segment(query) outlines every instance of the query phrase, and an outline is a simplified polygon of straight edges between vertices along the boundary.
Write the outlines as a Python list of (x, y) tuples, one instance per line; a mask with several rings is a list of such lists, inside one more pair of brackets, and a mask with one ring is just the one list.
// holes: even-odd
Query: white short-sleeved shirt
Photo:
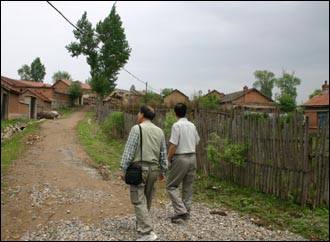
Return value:
[(196, 146), (199, 142), (200, 139), (197, 130), (195, 126), (192, 122), (188, 121), (187, 118), (180, 118), (177, 122), (173, 124), (172, 128), (171, 135), (169, 142), (177, 146), (175, 154), (180, 154), (195, 153), (196, 151)]

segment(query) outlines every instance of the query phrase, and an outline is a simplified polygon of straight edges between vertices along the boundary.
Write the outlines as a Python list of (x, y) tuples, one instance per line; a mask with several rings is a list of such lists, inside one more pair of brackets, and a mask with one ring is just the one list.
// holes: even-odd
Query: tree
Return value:
[(284, 71), (282, 77), (277, 79), (276, 81), (276, 85), (277, 85), (281, 92), (282, 93), (278, 96), (278, 100), (280, 107), (281, 111), (289, 112), (294, 110), (296, 106), (296, 99), (297, 95), (296, 86), (300, 85), (301, 81), (299, 78), (295, 77), (293, 72), (291, 75), (285, 72)]
[(25, 64), (26, 65), (24, 65), (19, 69), (18, 70), (18, 74), (22, 80), (26, 80), (30, 81), (32, 80), (31, 75), (31, 70), (30, 66), (29, 66)]
[(18, 70), (18, 74), (20, 75), (21, 79), (36, 82), (43, 82), (43, 80), (46, 74), (45, 69), (45, 67), (41, 62), (39, 57), (38, 57), (31, 63), (31, 67), (25, 64), (19, 69)]
[(75, 81), (69, 86), (68, 91), (68, 92), (73, 98), (77, 98), (82, 96), (83, 95), (83, 91), (81, 85), (79, 81)]
[(165, 88), (161, 90), (161, 94), (162, 96), (166, 96), (170, 94), (173, 90), (173, 88)]
[(322, 90), (320, 89), (315, 89), (313, 93), (309, 95), (309, 99), (311, 99), (316, 96), (320, 95), (322, 92)]
[(281, 111), (286, 112), (286, 113), (294, 111), (296, 107), (296, 101), (294, 97), (286, 95), (281, 95), (278, 99), (278, 103)]
[(116, 6), (114, 4), (108, 17), (98, 23), (94, 29), (88, 20), (86, 11), (82, 16), (82, 18), (78, 21), (77, 26), (80, 30), (74, 30), (73, 33), (78, 42), (72, 42), (65, 48), (70, 52), (72, 57), (77, 57), (80, 55), (85, 55), (90, 68), (91, 79), (90, 84), (92, 88), (98, 95), (100, 100), (113, 91), (116, 85), (115, 83), (120, 69), (126, 64), (129, 58), (131, 50), (128, 45), (120, 17), (116, 12)]
[(131, 91), (136, 91), (136, 88), (134, 84), (132, 86), (131, 84), (130, 91), (133, 92)]
[(299, 78), (295, 77), (294, 76), (294, 71), (291, 75), (285, 72), (284, 71), (282, 77), (277, 79), (276, 81), (276, 85), (277, 85), (281, 92), (281, 95), (287, 95), (296, 98), (297, 96), (296, 86), (299, 85), (300, 85), (301, 81)]
[(71, 75), (68, 72), (64, 71), (59, 71), (55, 73), (54, 73), (53, 77), (52, 75), (53, 82), (56, 82), (56, 80), (70, 80), (72, 81)]
[(270, 72), (266, 70), (256, 70), (254, 73), (254, 75), (257, 80), (253, 83), (253, 87), (257, 88), (259, 90), (265, 95), (270, 98), (272, 98), (272, 90), (274, 86), (274, 84), (276, 80), (274, 73)]

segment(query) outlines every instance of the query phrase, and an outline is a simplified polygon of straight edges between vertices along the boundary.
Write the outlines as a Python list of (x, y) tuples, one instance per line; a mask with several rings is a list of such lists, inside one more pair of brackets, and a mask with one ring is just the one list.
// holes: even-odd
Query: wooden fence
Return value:
[[(313, 134), (309, 131), (308, 119), (304, 119), (303, 115), (296, 112), (290, 119), (281, 117), (278, 113), (269, 118), (265, 118), (255, 115), (243, 115), (239, 113), (194, 112), (187, 117), (194, 122), (201, 138), (197, 154), (198, 164), (198, 172), (214, 175), (244, 186), (249, 187), (268, 194), (273, 194), (278, 197), (291, 200), (299, 204), (317, 207), (325, 205), (329, 208), (329, 119), (325, 128), (320, 128)], [(247, 160), (244, 166), (238, 166), (225, 160), (213, 161), (207, 159), (207, 149), (209, 138), (211, 133), (216, 133), (219, 137), (228, 138), (233, 143), (248, 145)], [(136, 122), (136, 113), (124, 113), (126, 136), (130, 129)], [(157, 110), (158, 117), (154, 122), (162, 128), (162, 122), (165, 118), (165, 113)], [(106, 115), (110, 115), (110, 110)]]

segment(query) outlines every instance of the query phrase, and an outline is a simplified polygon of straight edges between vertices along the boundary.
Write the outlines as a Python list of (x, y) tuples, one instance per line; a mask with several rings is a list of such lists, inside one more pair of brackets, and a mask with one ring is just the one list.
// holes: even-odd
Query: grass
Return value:
[(267, 227), (268, 229), (281, 230), (287, 230), (301, 235), (310, 240), (329, 240), (329, 208), (322, 208), (312, 209), (300, 206), (289, 201), (283, 200), (271, 195), (264, 194), (251, 189), (227, 182), (215, 177), (198, 175), (195, 184), (194, 201), (205, 203), (212, 206), (224, 206), (229, 209), (237, 211), (243, 215), (254, 219), (255, 223), (260, 226)]
[(27, 145), (26, 142), (28, 135), (35, 134), (40, 124), (34, 120), (24, 120), (26, 121), (20, 120), (22, 121), (1, 121), (1, 131), (6, 127), (9, 125), (12, 125), (17, 123), (21, 123), (28, 122), (32, 121), (32, 124), (28, 126), (22, 132), (15, 134), (9, 139), (1, 143), (1, 177), (6, 174), (6, 171), (9, 164), (14, 160), (19, 157), (24, 150)]
[(125, 141), (121, 140), (109, 140), (102, 128), (98, 123), (94, 121), (94, 115), (88, 114), (85, 118), (78, 123), (78, 127), (79, 137), (81, 142), (84, 146), (86, 151), (91, 158), (98, 164), (107, 164), (112, 172), (116, 176), (120, 175), (120, 165), (122, 154), (124, 149)]
[[(250, 218), (254, 218), (253, 222), (260, 226), (275, 230), (287, 230), (301, 235), (310, 240), (329, 240), (329, 212), (328, 208), (311, 209), (307, 207), (302, 207), (292, 202), (283, 200), (270, 195), (265, 194), (234, 184), (223, 181), (218, 178), (204, 175), (196, 175), (196, 179), (194, 187), (194, 194), (193, 201), (213, 206), (220, 207), (239, 212), (242, 216), (246, 216)], [(119, 168), (124, 146), (126, 141), (120, 140), (109, 140), (106, 136), (101, 126), (96, 123), (93, 115), (87, 115), (86, 118), (79, 123), (78, 128), (81, 140), (86, 149), (87, 153), (98, 163), (108, 164), (111, 170), (115, 170), (114, 175), (118, 176), (120, 172)], [(164, 182), (157, 184), (155, 199), (165, 200), (167, 195)]]

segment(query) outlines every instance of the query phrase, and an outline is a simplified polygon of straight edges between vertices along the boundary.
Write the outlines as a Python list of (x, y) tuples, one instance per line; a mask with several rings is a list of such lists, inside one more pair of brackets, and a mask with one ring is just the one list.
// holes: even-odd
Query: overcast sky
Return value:
[[(221, 2), (120, 2), (116, 4), (117, 13), (120, 15), (129, 45), (132, 49), (131, 55), (125, 68), (141, 80), (148, 83), (155, 90), (159, 91), (164, 88), (177, 88), (189, 97), (201, 90), (203, 94), (215, 89), (226, 94), (242, 90), (244, 85), (252, 87), (255, 79), (253, 74), (255, 70), (271, 70), (277, 78), (285, 71), (301, 79), (303, 83), (297, 88), (298, 94), (297, 101), (298, 105), (308, 100), (308, 96), (316, 89), (320, 89), (325, 80), (329, 80), (329, 2), (304, 2)], [(84, 82), (89, 76), (90, 68), (84, 56), (72, 58), (64, 46), (74, 41), (73, 27), (45, 1), (31, 2), (27, 1), (21, 2), (1, 1), (1, 75), (16, 79), (20, 79), (17, 70), (25, 64), (29, 65), (39, 56), (46, 69), (45, 83), (52, 83), (52, 75), (58, 71), (68, 71), (73, 79)], [(81, 1), (49, 1), (75, 25), (86, 10), (88, 19), (94, 26), (108, 16), (114, 2)], [(137, 90), (145, 89), (145, 85), (137, 80), (122, 69), (117, 81), (117, 88), (128, 89), (134, 84)], [(279, 92), (274, 88), (273, 93)]]

